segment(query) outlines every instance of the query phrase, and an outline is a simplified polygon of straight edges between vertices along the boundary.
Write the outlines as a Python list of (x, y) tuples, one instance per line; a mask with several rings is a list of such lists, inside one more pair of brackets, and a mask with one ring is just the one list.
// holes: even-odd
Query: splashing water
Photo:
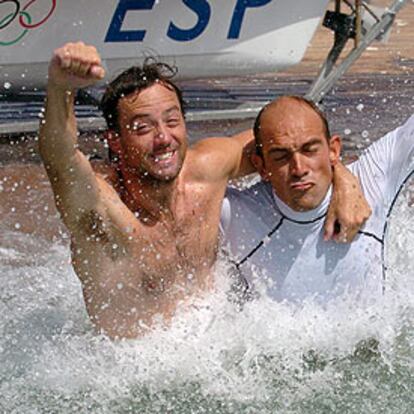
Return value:
[(345, 300), (325, 310), (307, 302), (300, 310), (262, 298), (246, 305), (241, 313), (225, 299), (226, 264), (219, 263), (217, 292), (194, 303), (192, 311), (180, 311), (169, 329), (160, 327), (141, 340), (114, 342), (94, 334), (85, 312), (79, 283), (70, 265), (69, 251), (66, 244), (46, 241), (39, 237), (11, 230), (1, 231), (0, 250), (0, 410), (9, 413), (92, 413), (248, 413), (345, 412), (349, 413), (408, 412), (413, 405), (414, 285), (413, 278), (414, 236), (409, 224), (413, 217), (412, 206), (414, 192), (406, 191), (394, 211), (388, 237), (388, 260), (387, 289), (382, 303), (367, 309), (359, 309), (352, 303)]
[[(36, 174), (25, 164), (14, 177), (0, 182), (0, 211), (3, 221), (0, 225), (0, 412), (21, 414), (32, 413), (238, 413), (410, 413), (414, 403), (414, 234), (412, 230), (414, 191), (406, 191), (400, 196), (389, 227), (387, 257), (387, 284), (383, 302), (364, 310), (346, 299), (327, 309), (306, 302), (300, 310), (262, 298), (247, 304), (241, 313), (226, 299), (227, 264), (220, 262), (217, 269), (217, 292), (194, 303), (191, 312), (180, 310), (169, 329), (159, 327), (141, 340), (114, 342), (93, 332), (84, 307), (80, 285), (71, 267), (67, 241), (60, 236), (53, 240), (43, 235), (49, 227), (58, 227), (52, 209), (46, 210), (45, 199), (50, 198), (50, 185), (44, 180), (36, 180), (29, 190), (21, 184), (15, 191), (28, 191), (28, 201), (11, 201), (13, 182), (19, 182), (25, 171), (30, 178)], [(377, 137), (401, 123), (408, 115), (389, 103), (397, 101), (408, 113), (413, 107), (411, 90), (404, 80), (389, 87), (380, 83), (372, 86), (362, 79), (347, 84), (343, 89), (348, 95), (337, 94), (335, 102), (325, 101), (334, 125), (347, 136), (348, 151), (355, 151), (369, 144), (364, 140)], [(197, 123), (189, 134), (196, 137), (208, 135)], [(358, 129), (369, 128), (369, 136), (360, 138)], [(208, 123), (208, 134), (215, 135), (222, 133), (222, 124), (216, 133)], [(376, 98), (369, 98), (366, 91), (377, 90)], [(391, 90), (395, 95), (395, 101), (388, 96)], [(10, 159), (11, 153), (7, 152), (3, 159)], [(388, 103), (381, 106), (384, 95)], [(364, 105), (356, 108), (360, 98)]]

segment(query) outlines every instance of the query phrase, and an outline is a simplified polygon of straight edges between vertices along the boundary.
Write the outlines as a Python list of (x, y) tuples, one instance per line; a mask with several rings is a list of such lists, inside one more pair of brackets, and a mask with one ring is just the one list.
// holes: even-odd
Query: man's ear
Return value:
[(106, 130), (103, 135), (112, 153), (113, 153), (119, 158), (121, 154), (122, 150), (119, 133), (117, 133), (113, 130)]
[(265, 167), (264, 163), (264, 159), (260, 156), (255, 153), (251, 156), (251, 160), (257, 171), (260, 175), (261, 177), (264, 181), (268, 181), (269, 179), (269, 175), (266, 170)]
[(330, 162), (332, 166), (336, 165), (340, 160), (341, 149), (342, 147), (341, 139), (338, 135), (334, 135), (330, 138), (329, 145), (329, 149), (330, 153), (329, 158), (330, 156)]

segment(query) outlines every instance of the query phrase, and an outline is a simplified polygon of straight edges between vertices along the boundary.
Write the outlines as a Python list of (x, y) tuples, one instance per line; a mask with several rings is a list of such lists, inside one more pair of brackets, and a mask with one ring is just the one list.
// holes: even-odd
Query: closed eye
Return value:
[(277, 161), (283, 161), (287, 160), (290, 156), (290, 152), (286, 150), (281, 150), (275, 149), (269, 151), (269, 155), (271, 156), (272, 160)]
[(321, 146), (319, 142), (313, 142), (311, 143), (305, 144), (302, 148), (302, 152), (305, 153), (315, 153), (319, 150)]

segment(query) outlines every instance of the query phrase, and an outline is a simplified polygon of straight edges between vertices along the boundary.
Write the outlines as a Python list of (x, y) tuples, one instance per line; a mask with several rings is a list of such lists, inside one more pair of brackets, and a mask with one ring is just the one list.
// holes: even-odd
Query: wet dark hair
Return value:
[[(132, 93), (141, 91), (158, 83), (160, 83), (171, 90), (175, 92), (179, 102), (181, 111), (184, 117), (185, 111), (184, 102), (181, 90), (170, 80), (177, 74), (177, 68), (162, 62), (158, 62), (155, 57), (147, 57), (141, 66), (133, 66), (124, 71), (109, 83), (102, 97), (100, 104), (100, 108), (106, 121), (108, 129), (112, 130), (118, 133), (120, 132), (118, 105), (120, 99)], [(110, 161), (116, 161), (116, 156), (109, 148), (109, 157)]]
[[(316, 104), (312, 101), (300, 96), (290, 95), (286, 95), (277, 99), (285, 98), (290, 99), (307, 106), (317, 114), (321, 120), (323, 124), (324, 131), (326, 139), (329, 141), (331, 136), (329, 126), (327, 119), (325, 115)], [(264, 112), (273, 104), (278, 100), (275, 100), (264, 106), (260, 111), (257, 116), (255, 120), (253, 129), (255, 140), (255, 144), (256, 154), (263, 158), (262, 146), (263, 146), (260, 135), (261, 125), (261, 119)]]

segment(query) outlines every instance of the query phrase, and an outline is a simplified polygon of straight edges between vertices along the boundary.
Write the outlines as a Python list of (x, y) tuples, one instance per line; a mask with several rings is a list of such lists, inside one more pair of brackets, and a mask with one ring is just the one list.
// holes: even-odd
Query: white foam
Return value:
[[(179, 412), (191, 412), (188, 407), (208, 409), (218, 404), (214, 412), (244, 412), (249, 407), (256, 407), (252, 412), (271, 412), (275, 407), (290, 412), (322, 409), (327, 404), (349, 407), (372, 393), (373, 403), (365, 412), (387, 411), (387, 398), (393, 395), (393, 380), (409, 388), (413, 385), (409, 375), (413, 367), (414, 290), (412, 210), (406, 197), (401, 203), (390, 227), (389, 266), (386, 294), (383, 301), (368, 308), (358, 308), (348, 298), (324, 309), (310, 302), (299, 309), (262, 298), (247, 304), (242, 312), (226, 300), (225, 289), (227, 272), (225, 263), (218, 264), (217, 292), (194, 302), (191, 309), (179, 311), (170, 328), (159, 327), (141, 340), (114, 342), (93, 333), (84, 308), (79, 283), (70, 266), (68, 247), (12, 231), (3, 237), (0, 253), (0, 391), (4, 412), (72, 412), (74, 405), (81, 412), (130, 412), (124, 407), (133, 407), (136, 412)], [(368, 352), (366, 357), (352, 356), (358, 343), (372, 337), (378, 339), (381, 356)], [(395, 372), (394, 377), (388, 377), (386, 372)], [(403, 399), (398, 408), (405, 408)]]

